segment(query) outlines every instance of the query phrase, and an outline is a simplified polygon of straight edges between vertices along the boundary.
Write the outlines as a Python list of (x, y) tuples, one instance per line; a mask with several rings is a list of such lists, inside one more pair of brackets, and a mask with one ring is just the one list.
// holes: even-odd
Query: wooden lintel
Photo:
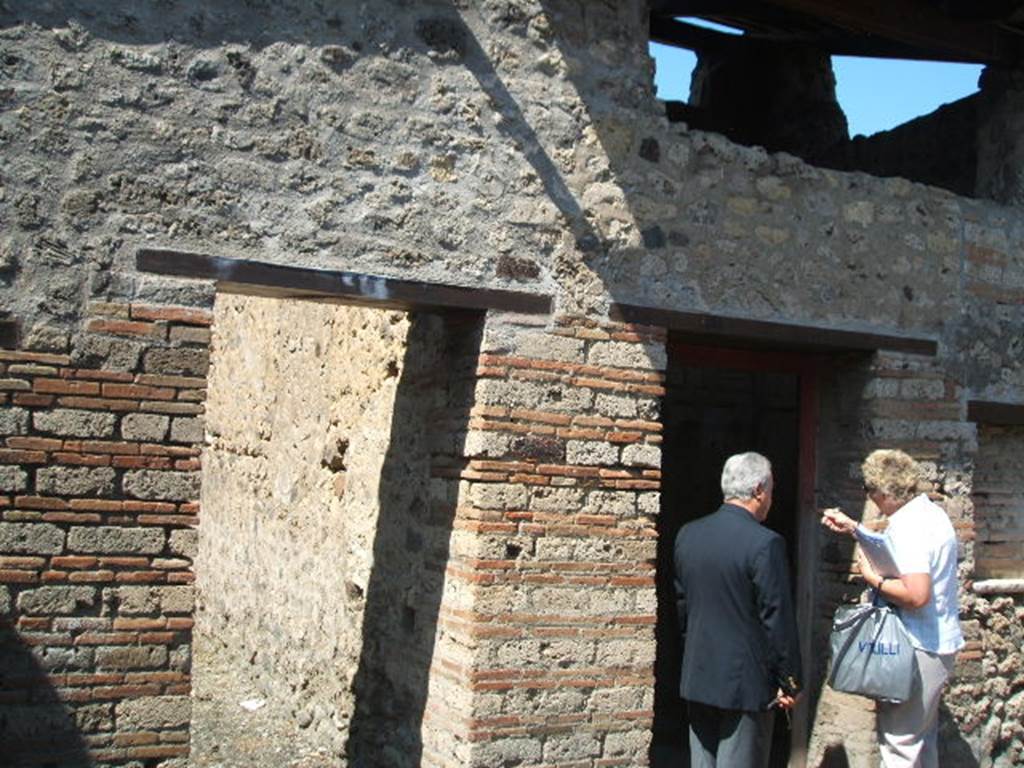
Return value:
[(739, 35), (732, 35), (703, 28), (671, 18), (652, 15), (650, 19), (650, 39), (655, 42), (699, 52), (706, 52), (739, 44), (743, 38)]
[(1024, 404), (1015, 404), (995, 401), (969, 400), (967, 406), (967, 415), (968, 421), (997, 426), (1024, 426)]
[(700, 313), (685, 312), (624, 304), (613, 304), (610, 313), (612, 320), (659, 327), (686, 334), (688, 341), (741, 344), (799, 351), (838, 352), (868, 352), (884, 350), (931, 356), (937, 354), (937, 343), (933, 339), (775, 322)]
[(553, 300), (547, 295), (406, 280), (360, 273), (288, 266), (256, 261), (161, 249), (140, 249), (135, 258), (139, 271), (178, 277), (214, 280), (219, 291), (276, 298), (307, 299), (402, 310), (495, 310), (529, 314), (550, 314)]

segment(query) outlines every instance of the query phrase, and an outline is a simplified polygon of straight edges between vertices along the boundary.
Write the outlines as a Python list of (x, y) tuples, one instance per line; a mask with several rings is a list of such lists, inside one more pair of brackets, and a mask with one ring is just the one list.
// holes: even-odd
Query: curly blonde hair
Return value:
[(896, 501), (906, 502), (913, 498), (919, 491), (923, 476), (922, 470), (916, 461), (903, 451), (890, 449), (879, 449), (870, 453), (861, 466), (866, 491), (878, 492)]

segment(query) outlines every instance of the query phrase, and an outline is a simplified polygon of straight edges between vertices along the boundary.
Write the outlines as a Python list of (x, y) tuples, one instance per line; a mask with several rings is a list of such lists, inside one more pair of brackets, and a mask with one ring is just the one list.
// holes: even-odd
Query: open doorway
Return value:
[[(770, 458), (775, 476), (775, 499), (766, 524), (785, 538), (790, 561), (791, 586), (796, 596), (801, 574), (797, 572), (802, 500), (812, 468), (807, 465), (813, 455), (808, 418), (811, 369), (807, 358), (748, 350), (693, 346), (670, 339), (666, 390), (662, 415), (664, 428), (662, 501), (659, 519), (658, 580), (658, 611), (654, 732), (651, 766), (688, 766), (686, 711), (677, 691), (682, 651), (672, 587), (672, 554), (676, 532), (687, 522), (715, 511), (721, 503), (720, 476), (725, 459), (736, 453), (754, 449)], [(776, 723), (770, 766), (780, 768), (789, 764), (792, 733), (783, 718)]]

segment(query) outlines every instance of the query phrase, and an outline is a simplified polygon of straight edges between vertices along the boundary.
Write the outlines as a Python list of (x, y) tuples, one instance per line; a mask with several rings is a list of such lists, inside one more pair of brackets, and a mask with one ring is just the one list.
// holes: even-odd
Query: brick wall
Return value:
[(979, 448), (973, 480), (973, 495), (977, 536), (974, 550), (976, 578), (1019, 578), (1024, 576), (1024, 488), (1020, 481), (1024, 474), (1024, 430), (1018, 427), (1002, 427), (981, 425), (978, 438)]
[(0, 427), (3, 437), (0, 497), (0, 607), (3, 611), (2, 690), (0, 725), (7, 757), (26, 765), (84, 765), (86, 751), (100, 764), (173, 757), (187, 753), (195, 538), (209, 312), (193, 308), (111, 304), (93, 306), (81, 339), (84, 347), (108, 352), (72, 355), (0, 350)]
[(551, 765), (645, 766), (653, 711), (655, 521), (660, 483), (660, 429), (657, 400), (663, 392), (664, 335), (652, 329), (592, 324), (567, 318), (553, 331), (491, 322), (484, 339), (476, 395), (464, 447), (465, 463), (452, 469), (461, 482), (447, 575), (451, 597), (441, 608), (441, 624), (455, 645), (472, 651), (466, 662), (441, 660), (446, 678), (470, 694), (468, 710), (456, 721), (441, 701), (428, 702), (428, 725), (452, 730), (460, 744), (452, 754), (432, 756), (431, 765), (489, 766), (510, 762)]

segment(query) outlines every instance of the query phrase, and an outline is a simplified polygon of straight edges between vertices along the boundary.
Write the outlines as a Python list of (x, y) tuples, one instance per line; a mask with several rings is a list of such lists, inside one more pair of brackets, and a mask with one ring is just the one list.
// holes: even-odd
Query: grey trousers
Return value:
[(707, 705), (690, 702), (688, 709), (690, 724), (689, 738), (691, 762), (691, 768), (767, 768), (775, 716), (774, 711), (746, 711), (721, 709)]
[(910, 699), (900, 704), (878, 702), (877, 721), (882, 762), (884, 768), (938, 768), (937, 738), (938, 711), (942, 691), (952, 670), (956, 654), (937, 655), (916, 648), (915, 653), (918, 666), (918, 675), (915, 679)]

